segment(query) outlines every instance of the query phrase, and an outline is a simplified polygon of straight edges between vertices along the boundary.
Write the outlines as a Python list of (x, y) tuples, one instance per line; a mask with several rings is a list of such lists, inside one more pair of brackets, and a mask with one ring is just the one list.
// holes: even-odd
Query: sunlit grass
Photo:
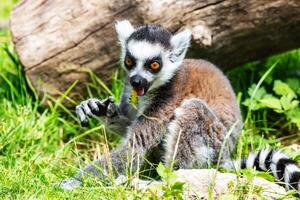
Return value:
[[(11, 44), (7, 43), (0, 43), (0, 50), (0, 129), (0, 197), (25, 199), (29, 198), (39, 198), (68, 197), (69, 193), (63, 192), (55, 187), (61, 180), (71, 175), (79, 170), (79, 166), (85, 166), (100, 155), (103, 150), (106, 139), (104, 135), (105, 130), (103, 126), (91, 122), (91, 130), (80, 128), (78, 121), (74, 119), (74, 111), (63, 108), (61, 103), (62, 99), (60, 97), (46, 108), (39, 100), (35, 98), (28, 84), (13, 48)], [(111, 193), (107, 194), (109, 189), (90, 190), (88, 195), (95, 196), (105, 193), (108, 197), (113, 195), (117, 196), (120, 188), (116, 187), (111, 189)], [(109, 135), (107, 139), (110, 145), (115, 146), (119, 138), (114, 135)], [(82, 198), (87, 197), (85, 193), (86, 188), (76, 194)], [(110, 91), (117, 94), (120, 86), (115, 83), (116, 91)], [(94, 86), (101, 88), (98, 84)]]

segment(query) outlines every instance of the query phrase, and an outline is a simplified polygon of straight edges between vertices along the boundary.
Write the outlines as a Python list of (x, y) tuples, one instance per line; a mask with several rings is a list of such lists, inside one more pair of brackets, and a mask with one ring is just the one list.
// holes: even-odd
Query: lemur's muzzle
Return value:
[(130, 78), (130, 83), (135, 91), (137, 92), (138, 96), (142, 96), (145, 95), (149, 87), (149, 84), (147, 80), (141, 76), (139, 75), (135, 75)]

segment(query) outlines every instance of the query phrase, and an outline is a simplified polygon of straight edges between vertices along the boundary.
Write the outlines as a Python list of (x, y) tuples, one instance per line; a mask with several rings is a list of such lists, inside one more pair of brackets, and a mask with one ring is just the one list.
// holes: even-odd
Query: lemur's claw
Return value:
[(116, 113), (116, 107), (114, 103), (114, 98), (112, 97), (110, 97), (102, 101), (99, 100), (94, 98), (89, 99), (80, 103), (80, 105), (76, 106), (76, 113), (79, 119), (81, 124), (83, 127), (87, 127), (88, 125), (88, 118), (86, 117), (103, 116), (111, 117), (114, 116)]
[(112, 117), (116, 115), (117, 112), (116, 111), (117, 109), (115, 104), (113, 103), (109, 103), (107, 109), (107, 114), (105, 114), (109, 117)]

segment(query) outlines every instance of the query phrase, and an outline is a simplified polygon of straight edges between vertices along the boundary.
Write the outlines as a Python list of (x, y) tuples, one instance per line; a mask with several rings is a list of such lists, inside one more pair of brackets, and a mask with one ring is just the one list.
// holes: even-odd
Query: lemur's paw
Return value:
[(77, 116), (79, 119), (82, 126), (88, 126), (88, 117), (101, 116), (106, 116), (110, 117), (115, 115), (116, 113), (116, 106), (114, 103), (114, 98), (112, 97), (110, 97), (106, 99), (101, 101), (101, 100), (93, 98), (87, 100), (80, 103), (80, 105), (76, 106), (76, 112)]
[(74, 178), (69, 178), (64, 180), (59, 184), (59, 188), (66, 190), (72, 190), (78, 187), (82, 187), (82, 182), (81, 182), (78, 180)]

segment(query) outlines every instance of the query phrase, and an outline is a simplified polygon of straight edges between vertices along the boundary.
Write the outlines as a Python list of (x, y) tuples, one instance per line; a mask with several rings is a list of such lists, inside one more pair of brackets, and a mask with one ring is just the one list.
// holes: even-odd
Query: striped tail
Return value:
[(233, 163), (234, 166), (230, 167), (230, 168), (234, 167), (234, 169), (241, 168), (241, 169), (248, 168), (254, 168), (260, 171), (270, 171), (273, 175), (278, 181), (284, 182), (287, 190), (294, 189), (300, 191), (300, 168), (297, 164), (297, 162), (293, 160), (288, 156), (284, 153), (279, 150), (264, 149), (257, 152), (250, 153), (248, 157)]

